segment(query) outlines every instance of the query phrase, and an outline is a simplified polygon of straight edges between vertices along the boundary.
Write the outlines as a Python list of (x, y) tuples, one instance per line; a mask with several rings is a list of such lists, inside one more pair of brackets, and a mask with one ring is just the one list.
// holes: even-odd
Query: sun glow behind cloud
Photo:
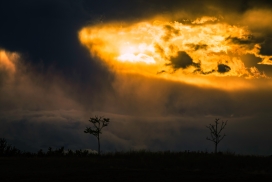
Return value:
[(18, 57), (19, 55), (16, 53), (10, 53), (4, 50), (1, 50), (0, 48), (0, 70), (8, 71), (9, 72), (14, 73), (16, 71), (15, 67), (14, 62)]
[[(205, 16), (189, 22), (165, 21), (152, 20), (129, 24), (111, 23), (100, 25), (87, 26), (79, 32), (79, 36), (81, 43), (89, 49), (93, 57), (97, 57), (106, 62), (108, 66), (117, 72), (134, 73), (140, 74), (151, 77), (156, 77), (178, 81), (186, 82), (200, 86), (209, 86), (221, 88), (228, 82), (233, 84), (227, 89), (237, 89), (247, 87), (252, 87), (247, 79), (268, 78), (265, 74), (261, 72), (255, 67), (246, 67), (241, 57), (242, 55), (250, 54), (263, 60), (257, 64), (271, 64), (271, 56), (260, 55), (261, 44), (246, 27), (228, 24), (215, 17), (209, 17)], [(224, 84), (221, 82), (224, 77)]]

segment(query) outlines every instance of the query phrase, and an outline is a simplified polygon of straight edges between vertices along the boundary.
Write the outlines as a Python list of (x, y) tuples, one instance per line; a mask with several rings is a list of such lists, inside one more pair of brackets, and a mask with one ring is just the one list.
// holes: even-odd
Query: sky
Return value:
[(35, 152), (41, 149), (64, 147), (71, 150), (84, 149), (97, 150), (96, 138), (83, 132), (87, 126), (91, 126), (90, 117), (99, 116), (110, 118), (110, 125), (102, 129), (101, 142), (101, 152), (108, 152), (146, 149), (152, 151), (213, 151), (214, 147), (212, 142), (205, 139), (211, 135), (206, 125), (213, 124), (216, 118), (228, 122), (222, 133), (227, 135), (219, 145), (219, 150), (233, 152), (239, 154), (272, 155), (272, 119), (271, 104), (272, 92), (272, 2), (267, 0), (218, 1), (214, 0), (190, 1), (142, 0), (120, 1), (102, 0), (38, 0), (2, 0), (0, 6), (1, 23), (0, 36), (0, 137), (5, 138), (13, 145), (22, 150)]

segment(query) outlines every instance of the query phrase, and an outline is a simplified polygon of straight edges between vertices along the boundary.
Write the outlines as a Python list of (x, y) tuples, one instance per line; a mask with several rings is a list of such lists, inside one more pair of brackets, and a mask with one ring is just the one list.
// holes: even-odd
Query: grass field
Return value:
[(211, 154), (203, 152), (172, 152), (168, 151), (164, 152), (137, 151), (119, 152), (109, 153), (99, 156), (94, 154), (84, 153), (84, 151), (78, 152), (64, 154), (60, 155), (59, 149), (50, 153), (37, 154), (8, 157), (4, 157), (0, 158), (0, 181), (106, 181), (169, 181), (190, 181), (215, 180), (225, 181), (242, 180), (267, 181), (272, 179), (272, 157), (258, 156), (244, 156), (227, 153)]

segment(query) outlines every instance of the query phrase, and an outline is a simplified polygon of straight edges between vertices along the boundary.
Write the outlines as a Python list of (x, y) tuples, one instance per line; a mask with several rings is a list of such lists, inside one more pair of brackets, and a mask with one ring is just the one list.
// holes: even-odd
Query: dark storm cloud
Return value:
[(10, 74), (9, 69), (8, 71), (5, 67), (1, 67), (0, 65), (0, 88), (5, 85), (7, 81), (9, 78)]
[(215, 69), (213, 69), (209, 71), (203, 71), (201, 68), (201, 64), (200, 63), (195, 65), (198, 65), (197, 69), (194, 70), (194, 73), (200, 73), (204, 75), (208, 75), (213, 73), (217, 71), (218, 73), (223, 74), (229, 72), (231, 69), (229, 66), (221, 63), (220, 62), (217, 66), (217, 70)]
[(244, 62), (245, 66), (248, 67), (255, 67), (259, 70), (262, 70), (267, 76), (272, 77), (271, 66), (267, 65), (259, 64), (257, 63), (261, 62), (262, 59), (254, 56), (255, 55), (247, 54), (246, 55), (242, 55), (241, 57)]
[(218, 72), (221, 73), (225, 73), (231, 70), (231, 69), (228, 65), (222, 64), (218, 64)]
[[(35, 152), (39, 149), (47, 150), (48, 147), (59, 148), (63, 145), (66, 149), (68, 148), (73, 149), (86, 148), (91, 146), (86, 143), (82, 142), (84, 137), (82, 130), (84, 126), (80, 120), (80, 116), (78, 112), (74, 110), (67, 111), (63, 110), (62, 111), (58, 110), (53, 111), (45, 111), (35, 112), (31, 111), (17, 112), (9, 112), (5, 113), (6, 118), (1, 117), (1, 136), (5, 136), (11, 143), (22, 150)], [(15, 113), (16, 117), (10, 115)]]
[(175, 57), (171, 57), (170, 61), (171, 63), (165, 65), (169, 66), (172, 66), (174, 70), (180, 69), (180, 68), (184, 69), (194, 64), (192, 58), (184, 51), (179, 51), (177, 56)]
[(260, 54), (262, 55), (271, 56), (272, 54), (272, 38), (267, 38), (261, 45)]
[(242, 38), (234, 37), (230, 37), (226, 38), (226, 42), (227, 41), (229, 40), (235, 44), (246, 45), (254, 44), (259, 43), (261, 43), (265, 40), (262, 38), (258, 38), (251, 35), (248, 35)]
[(1, 1), (1, 17), (5, 17), (1, 19), (1, 25), (0, 36), (0, 47), (13, 52), (14, 51), (19, 52), (26, 62), (31, 64), (37, 71), (45, 73), (50, 69), (55, 69), (55, 72), (62, 73), (64, 77), (78, 84), (85, 84), (85, 82), (91, 80), (99, 87), (100, 83), (95, 80), (96, 76), (101, 77), (105, 77), (105, 82), (109, 74), (98, 62), (90, 61), (89, 53), (81, 46), (78, 37), (78, 33), (79, 29), (91, 20), (91, 14), (83, 9), (83, 1), (77, 1), (61, 0), (53, 1), (49, 0), (37, 1), (30, 0), (26, 1), (13, 1)]
[[(223, 10), (224, 14), (230, 12), (235, 12), (242, 13), (250, 9), (259, 8), (268, 8), (272, 6), (271, 1), (267, 0), (259, 0), (261, 1), (254, 0), (232, 1), (203, 0), (203, 1), (194, 0), (190, 1), (177, 1), (157, 0), (145, 1), (139, 0), (135, 0), (129, 1), (121, 0), (117, 2), (113, 2), (109, 0), (105, 0), (103, 1), (92, 1), (86, 2), (89, 8), (96, 7), (98, 12), (105, 13), (106, 19), (140, 19), (159, 14), (165, 14), (177, 11), (182, 11), (186, 12), (194, 17), (198, 17), (204, 15), (214, 15), (216, 12), (218, 16)], [(108, 13), (111, 17), (107, 17)], [(100, 5), (103, 3), (103, 6)]]

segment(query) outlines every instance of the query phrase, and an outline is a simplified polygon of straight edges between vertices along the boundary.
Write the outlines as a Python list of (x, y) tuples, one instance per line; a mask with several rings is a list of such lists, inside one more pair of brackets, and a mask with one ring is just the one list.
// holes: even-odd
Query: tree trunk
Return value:
[(217, 147), (218, 143), (215, 143), (215, 155), (217, 152)]

